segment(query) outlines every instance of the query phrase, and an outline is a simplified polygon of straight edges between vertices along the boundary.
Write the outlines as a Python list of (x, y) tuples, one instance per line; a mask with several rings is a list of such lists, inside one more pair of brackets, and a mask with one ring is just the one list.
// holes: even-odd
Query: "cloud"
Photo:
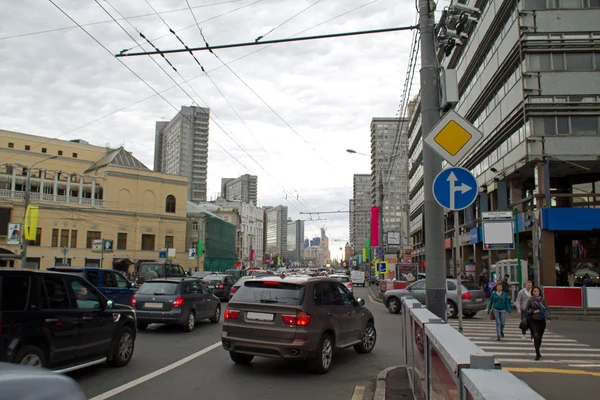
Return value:
[[(148, 166), (153, 166), (154, 121), (173, 118), (182, 105), (207, 102), (216, 121), (210, 123), (208, 196), (220, 191), (220, 177), (232, 177), (249, 171), (259, 176), (259, 198), (261, 204), (288, 205), (291, 218), (305, 218), (299, 211), (347, 210), (352, 191), (352, 174), (370, 172), (369, 158), (345, 153), (347, 147), (370, 153), (370, 120), (376, 116), (395, 116), (400, 98), (412, 35), (411, 31), (216, 51), (222, 61), (230, 64), (231, 71), (209, 52), (195, 52), (196, 57), (209, 72), (210, 80), (187, 52), (166, 56), (177, 69), (177, 74), (160, 56), (146, 57), (129, 57), (119, 59), (137, 74), (138, 78), (51, 4), (34, 0), (7, 2), (0, 11), (0, 51), (7, 56), (0, 65), (0, 78), (2, 82), (0, 124), (2, 129), (64, 139), (81, 138), (98, 145), (123, 145)], [(93, 1), (53, 0), (79, 24), (93, 24), (84, 28), (114, 54), (125, 48), (152, 49), (138, 36), (140, 31), (161, 49), (180, 48), (181, 44), (143, 0), (98, 2), (117, 19), (121, 18), (111, 6), (127, 17), (149, 15), (120, 22), (122, 29)], [(212, 44), (253, 41), (315, 1), (311, 0), (247, 0), (239, 1), (213, 0), (221, 5), (193, 8), (201, 25), (208, 41)], [(307, 31), (300, 36), (408, 25), (416, 21), (413, 1), (379, 0), (354, 12)], [(324, 0), (266, 36), (264, 40), (288, 37), (369, 2), (365, 0)], [(188, 46), (204, 46), (199, 32), (194, 21), (184, 0), (148, 0), (158, 12), (183, 9), (161, 15)], [(306, 223), (308, 232), (317, 233), (322, 223), (332, 238), (348, 241), (348, 214), (329, 214), (326, 220)], [(8, 39), (1, 38), (66, 27), (72, 28)], [(332, 244), (332, 254), (340, 253), (337, 249), (341, 242)], [(206, 4), (197, 0), (189, 0), (194, 7)], [(162, 93), (166, 101), (157, 96), (149, 86)], [(138, 47), (123, 29), (143, 46)], [(235, 144), (222, 130), (230, 134), (240, 146)], [(216, 143), (224, 147), (235, 159), (219, 148)], [(273, 113), (264, 101), (280, 115)], [(248, 86), (265, 101), (260, 100)]]

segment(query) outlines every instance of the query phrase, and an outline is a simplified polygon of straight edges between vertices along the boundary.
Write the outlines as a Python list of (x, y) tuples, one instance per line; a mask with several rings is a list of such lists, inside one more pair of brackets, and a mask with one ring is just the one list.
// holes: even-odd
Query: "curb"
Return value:
[(374, 294), (369, 284), (368, 289), (369, 291), (374, 300), (375, 300), (380, 303), (383, 303), (383, 300), (379, 298), (379, 295)]
[(375, 393), (373, 399), (376, 400), (386, 400), (386, 381), (388, 373), (396, 369), (406, 367), (403, 365), (398, 365), (396, 366), (389, 367), (379, 372), (377, 377)]

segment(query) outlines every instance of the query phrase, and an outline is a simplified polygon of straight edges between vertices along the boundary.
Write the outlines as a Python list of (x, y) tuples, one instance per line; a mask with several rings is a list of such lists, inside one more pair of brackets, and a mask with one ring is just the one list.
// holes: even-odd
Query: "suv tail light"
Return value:
[(136, 308), (137, 302), (135, 298), (136, 297), (132, 297), (131, 302), (131, 307)]
[(239, 312), (238, 310), (233, 310), (228, 307), (225, 311), (224, 314), (224, 319), (237, 319)]
[(237, 291), (238, 290), (234, 287), (233, 286), (230, 290), (230, 293), (236, 293)]
[(461, 297), (463, 301), (464, 300), (469, 300), (473, 297), (472, 296), (470, 292), (465, 292), (467, 293), (463, 293)]
[(217, 287), (217, 289), (223, 289), (224, 288), (224, 284), (222, 283), (220, 283)]
[(352, 287), (352, 283), (350, 282), (351, 283), (347, 283), (347, 287)]
[(173, 302), (172, 307), (174, 308), (178, 308), (182, 307), (182, 306), (184, 302), (184, 298), (181, 296), (177, 296), (177, 297)]
[(284, 315), (282, 316), (284, 324), (289, 325), (305, 326), (309, 325), (309, 324), (311, 320), (311, 315), (305, 312), (301, 311), (297, 311), (296, 315)]

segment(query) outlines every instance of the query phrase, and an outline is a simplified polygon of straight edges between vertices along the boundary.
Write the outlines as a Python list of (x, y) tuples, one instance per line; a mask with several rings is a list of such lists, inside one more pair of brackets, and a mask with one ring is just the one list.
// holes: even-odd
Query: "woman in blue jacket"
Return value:
[(493, 312), (493, 315), (496, 322), (497, 340), (500, 341), (502, 336), (504, 338), (504, 329), (506, 321), (506, 312), (511, 313), (511, 307), (510, 300), (505, 292), (502, 291), (502, 282), (498, 281), (496, 284), (495, 289), (490, 298), (488, 305), (488, 313)]

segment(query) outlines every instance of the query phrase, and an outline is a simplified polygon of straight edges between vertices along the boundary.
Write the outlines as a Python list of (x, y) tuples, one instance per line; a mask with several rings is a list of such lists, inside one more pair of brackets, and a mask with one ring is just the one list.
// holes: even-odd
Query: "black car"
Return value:
[(213, 289), (215, 296), (222, 300), (229, 300), (230, 296), (230, 292), (235, 283), (235, 278), (230, 275), (217, 274), (219, 275), (209, 275), (203, 278), (204, 282), (206, 282), (209, 288)]
[(178, 277), (182, 278), (188, 276), (183, 268), (179, 264), (166, 262), (161, 263), (159, 262), (144, 262), (139, 267), (136, 275), (135, 282), (138, 286), (142, 285), (147, 280), (158, 278), (174, 278)]
[(222, 274), (229, 275), (230, 275), (234, 277), (234, 281), (236, 281), (240, 279), (241, 277), (246, 276), (246, 271), (241, 269), (229, 269), (223, 272), (225, 273)]
[(156, 279), (144, 283), (133, 298), (132, 304), (136, 311), (138, 328), (142, 330), (146, 329), (150, 323), (157, 323), (178, 324), (187, 332), (192, 331), (199, 320), (208, 319), (213, 323), (218, 323), (221, 315), (221, 307), (219, 299), (214, 295), (204, 281), (191, 277), (186, 278), (178, 278)]
[(118, 305), (107, 299), (92, 285), (86, 280), (76, 275), (57, 272), (22, 270), (0, 268), (0, 361), (43, 367), (59, 372), (66, 372), (105, 362), (118, 367), (127, 365), (132, 358), (136, 336), (136, 316), (131, 307), (124, 305)]

